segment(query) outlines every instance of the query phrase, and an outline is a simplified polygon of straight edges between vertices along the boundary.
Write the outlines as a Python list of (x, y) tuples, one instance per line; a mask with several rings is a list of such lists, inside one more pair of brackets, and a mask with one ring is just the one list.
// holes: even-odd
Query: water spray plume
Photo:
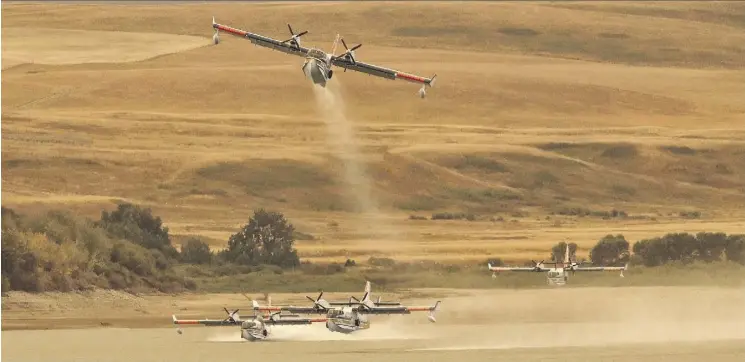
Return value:
[(343, 99), (341, 86), (338, 81), (327, 83), (326, 87), (313, 86), (313, 90), (319, 112), (326, 126), (327, 141), (334, 155), (343, 161), (344, 169), (344, 181), (348, 195), (352, 198), (357, 212), (361, 212), (373, 220), (369, 225), (375, 233), (380, 236), (389, 237), (393, 236), (389, 226), (383, 227), (383, 223), (379, 221), (381, 215), (377, 204), (373, 196), (373, 190), (372, 183), (365, 170), (364, 159), (359, 147), (359, 141), (356, 136), (353, 124), (346, 116), (345, 103)]

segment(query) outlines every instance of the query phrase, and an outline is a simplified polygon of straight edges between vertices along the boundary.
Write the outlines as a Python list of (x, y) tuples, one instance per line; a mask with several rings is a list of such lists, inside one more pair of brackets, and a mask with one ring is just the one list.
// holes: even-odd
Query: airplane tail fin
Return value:
[(438, 74), (434, 74), (430, 79), (430, 82), (428, 84), (429, 87), (433, 87), (435, 83), (437, 75)]
[(364, 292), (369, 294), (371, 291), (371, 283), (368, 281), (366, 281)]
[(252, 300), (252, 306), (254, 310), (256, 310), (260, 308), (259, 304), (256, 300)]

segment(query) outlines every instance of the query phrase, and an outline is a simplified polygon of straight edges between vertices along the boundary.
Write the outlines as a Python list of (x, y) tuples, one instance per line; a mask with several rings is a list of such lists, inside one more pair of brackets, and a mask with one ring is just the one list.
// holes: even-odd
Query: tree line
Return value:
[(299, 265), (299, 259), (294, 246), (294, 228), (281, 213), (256, 210), (246, 225), (229, 238), (227, 248), (215, 254), (211, 251), (208, 244), (197, 238), (188, 238), (179, 251), (172, 243), (168, 228), (163, 225), (161, 218), (153, 215), (150, 209), (127, 203), (120, 203), (113, 212), (103, 211), (99, 220), (80, 218), (63, 211), (50, 211), (38, 216), (20, 215), (11, 209), (2, 207), (2, 291), (19, 290), (32, 292), (81, 290), (94, 287), (110, 289), (176, 291), (196, 288), (196, 283), (183, 275), (176, 266), (181, 263), (200, 264), (232, 264), (250, 266), (269, 264), (285, 268)]
[[(696, 261), (708, 262), (729, 261), (745, 265), (745, 234), (729, 234), (718, 232), (701, 232), (696, 234), (684, 233), (669, 233), (664, 236), (640, 240), (631, 245), (623, 235), (607, 235), (598, 241), (590, 250), (589, 258), (592, 264), (609, 266), (620, 265), (627, 263), (652, 267), (663, 265), (670, 262), (677, 262), (688, 263)], [(559, 262), (563, 262), (565, 251), (569, 246), (570, 256), (574, 261), (578, 244), (561, 242), (552, 247), (551, 254), (551, 259)]]
[[(300, 266), (300, 261), (294, 246), (298, 232), (282, 213), (261, 209), (255, 210), (246, 223), (227, 240), (226, 248), (215, 254), (206, 242), (196, 237), (187, 238), (179, 250), (173, 245), (168, 229), (150, 209), (127, 203), (121, 203), (111, 212), (103, 211), (99, 220), (76, 217), (69, 212), (51, 211), (38, 216), (21, 215), (8, 208), (2, 207), (2, 291), (19, 290), (35, 292), (80, 290), (93, 287), (132, 290), (155, 290), (171, 292), (197, 288), (195, 281), (187, 277), (179, 264), (196, 264), (226, 267), (227, 273), (246, 272), (269, 265), (278, 270)], [(703, 232), (698, 234), (672, 233), (659, 237), (637, 241), (632, 247), (623, 235), (605, 235), (590, 251), (590, 262), (599, 265), (622, 265), (627, 262), (653, 267), (676, 261), (684, 262), (701, 261), (707, 262), (728, 261), (745, 264), (745, 235)], [(567, 246), (571, 256), (576, 255), (577, 244), (561, 242), (552, 247), (551, 259), (562, 262)], [(354, 266), (354, 261), (348, 261), (346, 266)], [(314, 266), (307, 266), (311, 272)]]

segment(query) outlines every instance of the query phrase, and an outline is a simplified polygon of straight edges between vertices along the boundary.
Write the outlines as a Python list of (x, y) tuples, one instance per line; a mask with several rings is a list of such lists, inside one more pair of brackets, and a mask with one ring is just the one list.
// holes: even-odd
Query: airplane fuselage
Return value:
[(366, 320), (351, 318), (330, 318), (326, 323), (326, 327), (329, 331), (347, 334), (360, 330), (370, 328), (370, 322)]
[(241, 338), (250, 341), (254, 341), (263, 340), (267, 338), (269, 334), (266, 328), (265, 324), (259, 321), (251, 320), (246, 320), (241, 323)]
[(304, 73), (313, 83), (322, 87), (326, 86), (327, 81), (331, 79), (333, 72), (330, 68), (329, 65), (330, 56), (326, 53), (318, 49), (310, 49), (302, 68)]
[(565, 268), (552, 268), (547, 271), (547, 281), (549, 285), (560, 286), (565, 285), (567, 281), (568, 277), (564, 269)]
[(370, 329), (370, 323), (366, 315), (358, 313), (347, 307), (345, 307), (339, 310), (333, 310), (328, 313), (327, 318), (326, 327), (329, 331), (348, 334), (362, 329)]

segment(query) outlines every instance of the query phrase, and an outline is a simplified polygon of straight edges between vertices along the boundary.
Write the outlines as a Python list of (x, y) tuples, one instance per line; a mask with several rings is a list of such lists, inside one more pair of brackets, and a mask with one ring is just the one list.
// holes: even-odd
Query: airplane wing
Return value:
[(550, 270), (541, 266), (531, 267), (504, 267), (492, 266), (489, 262), (488, 267), (489, 271), (498, 272), (508, 271), (521, 272), (542, 272)]
[(434, 306), (422, 306), (418, 307), (398, 306), (376, 306), (372, 307), (361, 305), (356, 308), (358, 313), (363, 314), (373, 314), (378, 315), (387, 314), (410, 314), (413, 312), (428, 312), (432, 313), (438, 310), (439, 306), (441, 302), (437, 301)]
[(626, 267), (578, 267), (573, 269), (573, 271), (617, 271), (626, 270)]
[(172, 314), (173, 324), (178, 325), (193, 325), (216, 326), (229, 326), (240, 325), (241, 321), (232, 319), (216, 320), (209, 319), (191, 320), (180, 320), (174, 315)]
[(295, 55), (305, 57), (310, 49), (304, 47), (299, 44), (298, 38), (308, 32), (306, 31), (296, 34), (294, 33), (288, 23), (288, 26), (292, 35), (290, 39), (282, 41), (228, 26), (216, 23), (213, 17), (212, 27), (215, 31), (214, 43), (218, 43), (217, 35), (220, 31), (239, 37), (246, 38), (252, 43), (256, 45), (283, 52), (287, 54)]
[(263, 312), (288, 312), (294, 314), (327, 314), (329, 308), (320, 306), (305, 307), (297, 306), (260, 306), (257, 301), (252, 301), (254, 311)]
[(308, 325), (314, 323), (322, 323), (327, 321), (327, 318), (294, 318), (296, 317), (290, 318), (281, 317), (279, 318), (270, 318), (263, 321), (266, 325)]
[(407, 81), (424, 85), (431, 87), (434, 83), (436, 76), (434, 74), (432, 78), (423, 77), (387, 68), (354, 60), (348, 57), (335, 57), (331, 59), (333, 65), (349, 70), (356, 71), (383, 78), (391, 80), (401, 79)]

